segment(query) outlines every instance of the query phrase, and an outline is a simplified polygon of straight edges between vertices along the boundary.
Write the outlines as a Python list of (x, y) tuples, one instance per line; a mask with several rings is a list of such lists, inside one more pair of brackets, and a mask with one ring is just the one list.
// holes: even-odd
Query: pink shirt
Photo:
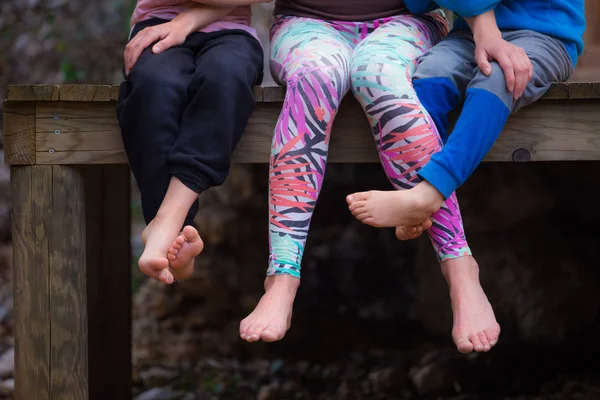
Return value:
[[(188, 0), (138, 0), (137, 5), (133, 13), (131, 20), (131, 27), (139, 22), (153, 18), (157, 18), (167, 20), (172, 20), (178, 15), (192, 6), (195, 2)], [(227, 29), (240, 29), (248, 32), (258, 39), (256, 30), (250, 26), (251, 18), (251, 6), (240, 6), (235, 8), (232, 12), (224, 17), (220, 20), (213, 23), (200, 30), (202, 32), (212, 32)]]

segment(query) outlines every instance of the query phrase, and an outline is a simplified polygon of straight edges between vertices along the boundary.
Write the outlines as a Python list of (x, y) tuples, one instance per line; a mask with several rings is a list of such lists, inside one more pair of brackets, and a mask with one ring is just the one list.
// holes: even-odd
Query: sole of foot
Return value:
[(268, 276), (265, 281), (265, 293), (260, 300), (253, 312), (240, 323), (240, 337), (249, 342), (255, 342), (261, 340), (265, 342), (273, 342), (281, 340), (285, 336), (291, 325), (293, 306), (294, 301), (301, 279), (287, 275)]
[(432, 186), (425, 182), (423, 182), (411, 190), (377, 191), (360, 192), (349, 195), (346, 199), (350, 211), (357, 219), (366, 224), (377, 228), (407, 226), (416, 226), (420, 225), (439, 209), (443, 203), (443, 196)]
[(193, 272), (195, 257), (202, 253), (204, 248), (204, 244), (197, 230), (192, 226), (186, 226), (181, 233), (175, 240), (169, 249), (167, 257), (170, 265), (171, 272), (176, 280), (179, 281), (189, 278)]
[(501, 329), (496, 320), (493, 309), (481, 286), (479, 279), (479, 268), (477, 263), (471, 255), (450, 260), (443, 261), (441, 265), (443, 274), (449, 284), (451, 302), (453, 314), (453, 326), (452, 337), (460, 353), (467, 354), (473, 352), (487, 352), (497, 344)]
[[(142, 231), (142, 242), (146, 246), (138, 262), (138, 266), (142, 273), (154, 279), (166, 284), (172, 284), (175, 280), (173, 275), (169, 270), (169, 261), (167, 257), (168, 241), (165, 236), (157, 237), (153, 236), (154, 230), (157, 229), (162, 232), (164, 230), (156, 227), (160, 224), (153, 221)], [(178, 230), (175, 228), (175, 236)], [(165, 251), (163, 252), (163, 247)]]

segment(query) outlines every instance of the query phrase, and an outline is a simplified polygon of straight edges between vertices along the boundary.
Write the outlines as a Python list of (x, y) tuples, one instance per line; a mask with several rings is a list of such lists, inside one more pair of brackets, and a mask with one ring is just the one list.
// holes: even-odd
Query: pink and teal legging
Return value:
[[(393, 186), (399, 190), (409, 189), (419, 183), (418, 171), (443, 144), (433, 122), (418, 100), (411, 82), (417, 59), (447, 34), (447, 22), (441, 10), (422, 16), (404, 15), (366, 22), (338, 22), (286, 16), (277, 17), (271, 31), (271, 67), (274, 77), (288, 88), (275, 131), (271, 149), (269, 198), (270, 242), (270, 257), (267, 275), (286, 274), (299, 277), (302, 259), (313, 211), (319, 195), (325, 173), (331, 128), (341, 100), (350, 89), (364, 110), (373, 132), (383, 167)], [(437, 213), (432, 216), (433, 226), (428, 232), (440, 261), (472, 254), (467, 244), (456, 196), (452, 194)]]

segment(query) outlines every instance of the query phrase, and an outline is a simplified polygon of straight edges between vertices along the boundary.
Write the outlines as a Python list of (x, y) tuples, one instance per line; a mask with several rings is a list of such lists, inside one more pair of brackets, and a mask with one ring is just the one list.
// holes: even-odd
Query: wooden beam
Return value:
[[(486, 161), (600, 160), (600, 100), (542, 100), (511, 117), (502, 135), (487, 157)], [(36, 159), (38, 164), (118, 164), (127, 162), (121, 139), (119, 127), (112, 103), (61, 102), (39, 102), (36, 108)], [(378, 162), (371, 133), (363, 112), (356, 101), (350, 97), (343, 102), (333, 128), (329, 162)], [(247, 163), (263, 163), (269, 161), (272, 136), (281, 105), (277, 103), (259, 103), (249, 122), (246, 132), (233, 156), (234, 162)], [(267, 91), (263, 91), (263, 96), (271, 96)]]
[[(50, 294), (49, 311), (51, 326), (50, 399), (81, 400), (89, 400), (88, 365), (88, 329), (86, 263), (86, 225), (84, 177), (81, 169), (65, 166), (52, 166), (52, 206), (46, 212), (51, 212), (52, 224), (49, 239), (50, 259), (49, 263), (50, 269), (49, 278)], [(15, 264), (15, 268), (22, 267)]]
[(9, 85), (7, 92), (7, 101), (59, 101), (59, 97), (60, 85), (33, 85), (27, 84), (25, 85)]
[(72, 101), (103, 102), (109, 102), (112, 98), (111, 93), (112, 87), (109, 85), (94, 85), (72, 84), (65, 84), (60, 86), (60, 101)]
[(86, 193), (87, 288), (89, 377), (89, 386), (90, 400), (123, 399), (131, 399), (131, 265), (130, 242), (130, 172), (127, 165), (87, 165), (84, 170)]
[[(120, 89), (119, 85), (100, 85), (78, 84), (44, 85), (8, 85), (7, 101), (80, 101), (113, 102), (118, 101)], [(547, 100), (560, 99), (600, 99), (600, 82), (567, 82), (567, 83), (555, 83), (543, 98)], [(253, 89), (258, 102), (281, 102), (285, 94), (285, 88), (281, 86), (257, 86)]]
[(11, 171), (11, 181), (13, 202), (12, 221), (14, 288), (15, 328), (15, 400), (50, 400), (51, 360), (50, 280), (50, 255), (49, 238), (54, 227), (49, 211), (52, 205), (52, 166), (12, 166)]
[(4, 155), (5, 163), (11, 165), (31, 165), (36, 163), (35, 144), (35, 103), (31, 102), (4, 102), (3, 115), (4, 149)]

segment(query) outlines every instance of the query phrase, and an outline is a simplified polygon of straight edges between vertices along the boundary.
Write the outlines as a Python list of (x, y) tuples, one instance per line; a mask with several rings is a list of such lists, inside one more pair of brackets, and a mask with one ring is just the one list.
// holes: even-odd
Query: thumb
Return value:
[(177, 41), (173, 35), (169, 34), (163, 39), (156, 43), (152, 48), (153, 53), (155, 54), (159, 54), (174, 46), (178, 45)]
[(490, 62), (489, 63), (487, 52), (484, 50), (476, 49), (475, 55), (475, 59), (480, 70), (481, 71), (487, 76), (491, 74), (492, 70)]

